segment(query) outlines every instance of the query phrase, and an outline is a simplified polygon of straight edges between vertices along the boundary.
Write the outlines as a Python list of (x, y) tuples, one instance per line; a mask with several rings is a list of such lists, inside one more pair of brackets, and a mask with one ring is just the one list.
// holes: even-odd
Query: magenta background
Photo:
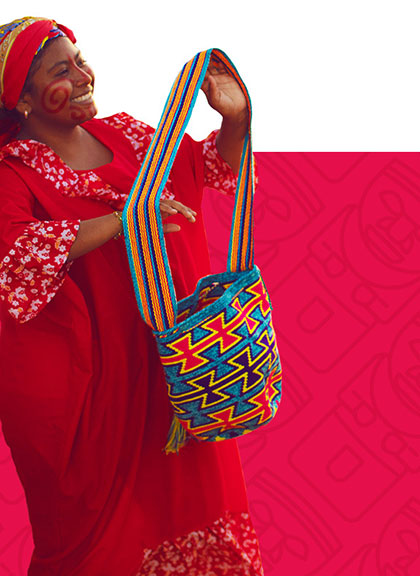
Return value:
[[(420, 576), (420, 315), (419, 311), (420, 267), (420, 170), (418, 153), (257, 153), (260, 183), (256, 199), (256, 262), (262, 271), (271, 296), (283, 372), (283, 397), (278, 415), (272, 424), (240, 440), (252, 516), (259, 536), (267, 576)], [(0, 435), (0, 576), (24, 575), (29, 562), (32, 544), (24, 497), (7, 447)], [(215, 270), (222, 270), (225, 260), (232, 201), (209, 190), (205, 205), (211, 251)]]

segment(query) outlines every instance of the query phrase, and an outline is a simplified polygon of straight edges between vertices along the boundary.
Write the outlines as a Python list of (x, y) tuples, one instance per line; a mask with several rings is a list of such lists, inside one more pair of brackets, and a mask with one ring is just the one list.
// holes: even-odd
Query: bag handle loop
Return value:
[(251, 145), (251, 103), (247, 89), (233, 64), (225, 53), (218, 49), (210, 49), (199, 53), (184, 66), (174, 82), (158, 126), (146, 154), (145, 158), (133, 185), (122, 214), (127, 252), (139, 310), (146, 323), (157, 332), (165, 330), (175, 325), (177, 314), (177, 302), (164, 239), (162, 220), (159, 208), (160, 198), (190, 117), (211, 58), (222, 63), (228, 72), (239, 83), (246, 97), (249, 115), (249, 128), (244, 142), (232, 221), (227, 267), (228, 271), (239, 271), (253, 268), (253, 204), (254, 182), (253, 156)]

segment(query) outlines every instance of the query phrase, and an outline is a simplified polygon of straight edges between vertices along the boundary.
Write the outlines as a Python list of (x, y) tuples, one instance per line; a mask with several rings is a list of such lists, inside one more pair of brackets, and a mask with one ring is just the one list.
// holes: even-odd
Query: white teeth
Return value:
[(84, 102), (91, 99), (92, 97), (92, 93), (91, 91), (81, 96), (72, 99), (73, 102)]

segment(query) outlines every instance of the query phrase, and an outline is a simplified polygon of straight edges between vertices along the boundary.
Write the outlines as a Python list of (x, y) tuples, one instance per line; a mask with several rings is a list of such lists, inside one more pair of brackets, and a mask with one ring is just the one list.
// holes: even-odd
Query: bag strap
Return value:
[[(165, 105), (162, 116), (130, 193), (123, 212), (123, 222), (127, 252), (139, 309), (146, 323), (155, 330), (162, 331), (174, 326), (177, 315), (177, 302), (164, 239), (162, 221), (159, 208), (159, 201), (184, 133), (211, 58), (222, 63), (239, 84), (246, 96), (249, 114), (249, 126), (251, 119), (251, 105), (248, 92), (235, 67), (225, 53), (218, 49), (211, 49), (199, 53), (191, 60), (185, 64), (175, 81)], [(245, 270), (253, 267), (253, 204), (254, 182), (253, 158), (250, 127), (243, 146), (231, 232), (227, 267), (229, 271)]]

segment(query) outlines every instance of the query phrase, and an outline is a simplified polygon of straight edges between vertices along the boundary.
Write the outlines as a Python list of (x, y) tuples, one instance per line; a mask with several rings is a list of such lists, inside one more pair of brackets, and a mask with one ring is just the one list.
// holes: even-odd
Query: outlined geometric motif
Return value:
[[(252, 271), (214, 275), (202, 279), (193, 295), (180, 302), (178, 318), (182, 322), (166, 332), (155, 332), (161, 361), (165, 369), (169, 396), (176, 415), (188, 432), (198, 439), (217, 441), (242, 435), (269, 422), (274, 416), (281, 398), (282, 369), (271, 318), (271, 303), (258, 270), (255, 266)], [(194, 324), (190, 326), (188, 320), (192, 315)]]

